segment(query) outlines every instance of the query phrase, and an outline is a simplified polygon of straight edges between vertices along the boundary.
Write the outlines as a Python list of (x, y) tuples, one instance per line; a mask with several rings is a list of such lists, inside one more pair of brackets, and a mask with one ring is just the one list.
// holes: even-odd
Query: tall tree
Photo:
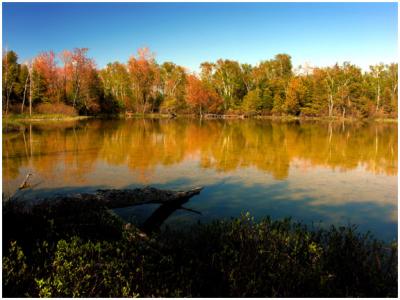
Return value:
[(162, 109), (168, 111), (176, 111), (184, 108), (185, 103), (185, 99), (186, 73), (184, 67), (178, 66), (171, 62), (166, 62), (161, 65), (161, 69), (160, 71), (161, 75), (162, 89), (163, 100)]
[(230, 60), (225, 60), (219, 59), (214, 66), (215, 70), (213, 76), (213, 82), (215, 87), (218, 92), (222, 97), (224, 101), (224, 110), (226, 111), (233, 106), (240, 105), (243, 98), (246, 92), (246, 88), (244, 83), (240, 65), (238, 62)]
[(186, 94), (186, 98), (188, 103), (193, 109), (197, 110), (199, 115), (202, 116), (204, 112), (214, 112), (218, 111), (218, 107), (221, 103), (223, 101), (216, 91), (211, 88), (210, 86), (203, 82), (194, 75), (188, 75), (187, 79)]
[(103, 83), (105, 96), (108, 98), (111, 98), (117, 102), (118, 107), (122, 107), (131, 110), (133, 109), (133, 103), (131, 87), (131, 83), (128, 71), (126, 65), (117, 62), (107, 64), (106, 68), (100, 71), (100, 77)]
[(5, 114), (7, 115), (9, 110), (10, 98), (12, 93), (19, 74), (19, 67), (17, 62), (18, 58), (17, 54), (13, 51), (4, 51), (2, 59), (2, 70), (3, 78), (2, 82), (3, 92), (2, 90), (3, 96), (3, 107), (5, 107)]
[(382, 79), (384, 71), (384, 65), (382, 64), (377, 64), (379, 65), (370, 66), (370, 69), (373, 80), (373, 84), (375, 88), (376, 96), (376, 111), (377, 113), (380, 107), (381, 97)]
[(21, 88), (22, 94), (21, 113), (22, 115), (24, 112), (24, 110), (25, 102), (28, 90), (28, 84), (30, 81), (30, 74), (29, 67), (30, 69), (29, 62), (25, 62), (21, 67), (20, 71), (19, 80)]
[(39, 87), (37, 96), (40, 100), (44, 102), (48, 102), (52, 103), (60, 101), (60, 96), (59, 81), (55, 58), (56, 58), (55, 54), (52, 50), (48, 52), (42, 52), (35, 58), (33, 67), (35, 72), (35, 78), (37, 82), (37, 86)]
[(300, 77), (293, 77), (289, 82), (286, 95), (285, 104), (285, 111), (290, 114), (293, 115), (299, 115), (300, 113), (300, 109), (303, 104), (303, 101), (306, 97), (307, 90), (302, 78)]
[(394, 113), (397, 115), (398, 107), (398, 65), (397, 63), (393, 63), (387, 66), (388, 74), (388, 87), (390, 91), (390, 105)]
[(139, 105), (143, 114), (148, 110), (149, 102), (151, 102), (151, 106), (150, 111), (153, 111), (153, 107), (154, 100), (158, 91), (160, 79), (159, 69), (155, 60), (155, 55), (147, 48), (142, 48), (138, 50), (136, 57), (132, 55), (128, 62), (128, 69), (130, 74), (132, 85), (133, 90)]

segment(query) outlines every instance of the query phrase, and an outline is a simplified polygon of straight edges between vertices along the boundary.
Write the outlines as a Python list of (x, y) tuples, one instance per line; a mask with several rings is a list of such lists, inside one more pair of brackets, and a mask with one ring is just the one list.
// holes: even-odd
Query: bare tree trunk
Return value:
[(73, 101), (73, 106), (75, 109), (76, 101), (79, 91), (80, 87), (80, 75), (79, 77), (80, 72), (78, 70), (78, 64), (76, 64), (75, 67), (75, 75), (74, 73), (75, 84), (76, 86)]
[(79, 80), (77, 83), (77, 87), (76, 87), (74, 96), (73, 101), (73, 107), (75, 108), (77, 96), (79, 91)]
[(333, 97), (332, 93), (330, 93), (329, 98), (328, 109), (328, 113), (329, 117), (332, 117), (333, 109)]
[(146, 94), (144, 91), (142, 96), (143, 98), (143, 108), (142, 115), (146, 114), (145, 113), (147, 103)]
[(24, 106), (26, 97), (27, 85), (28, 83), (29, 73), (28, 71), (28, 75), (27, 75), (24, 87), (23, 99), (21, 107), (21, 114), (22, 114), (24, 110)]
[(378, 78), (377, 94), (377, 98), (376, 111), (380, 110), (379, 109), (380, 101), (380, 82)]
[[(6, 45), (5, 54), (5, 65), (3, 66), (5, 69), (5, 74), (3, 74), (4, 78), (5, 78), (4, 87), (5, 89), (6, 103), (8, 103), (7, 95), (8, 93), (8, 64), (7, 53), (8, 49), (7, 51), (7, 46)], [(6, 108), (6, 117), (8, 112)], [(3, 100), (4, 98), (2, 98), (2, 102)], [(4, 95), (2, 96), (4, 97)], [(3, 54), (4, 56), (4, 53)]]
[(32, 84), (33, 86), (32, 77), (32, 71), (30, 68), (29, 74), (30, 78), (29, 91), (29, 114), (31, 117), (32, 113)]
[(397, 84), (396, 87), (392, 88), (392, 98), (391, 96), (392, 100), (391, 103), (393, 108), (394, 108), (396, 103), (397, 103), (397, 99), (396, 94)]
[(66, 69), (66, 65), (64, 62), (64, 69), (63, 84), (63, 96), (65, 103), (67, 99), (67, 79), (66, 72), (67, 74)]

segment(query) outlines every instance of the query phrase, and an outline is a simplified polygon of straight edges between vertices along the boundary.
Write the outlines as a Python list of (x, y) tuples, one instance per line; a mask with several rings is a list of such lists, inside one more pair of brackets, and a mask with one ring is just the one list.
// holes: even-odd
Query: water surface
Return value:
[[(16, 192), (19, 196), (28, 199), (33, 197), (95, 190), (99, 188), (131, 188), (147, 185), (163, 188), (184, 189), (196, 186), (204, 186), (202, 193), (189, 201), (185, 207), (201, 212), (201, 215), (185, 210), (177, 210), (167, 221), (168, 226), (184, 226), (197, 221), (207, 222), (213, 219), (234, 217), (248, 211), (257, 218), (269, 215), (275, 218), (290, 217), (308, 223), (344, 225), (357, 224), (362, 231), (370, 230), (378, 237), (389, 240), (397, 238), (397, 124), (340, 123), (336, 122), (274, 122), (266, 120), (213, 120), (203, 121), (194, 119), (174, 120), (137, 119), (133, 120), (93, 120), (74, 122), (49, 122), (28, 124), (26, 132), (3, 134), (3, 191), (6, 195), (13, 194), (28, 173), (32, 173), (32, 189)], [(155, 209), (154, 205), (118, 211), (127, 219), (136, 222), (144, 220)]]

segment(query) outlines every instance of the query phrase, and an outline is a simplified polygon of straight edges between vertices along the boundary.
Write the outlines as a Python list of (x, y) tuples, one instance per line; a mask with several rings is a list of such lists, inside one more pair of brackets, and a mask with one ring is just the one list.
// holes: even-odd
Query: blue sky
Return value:
[(201, 62), (227, 58), (255, 64), (262, 60), (269, 59), (279, 53), (291, 54), (294, 67), (307, 62), (317, 66), (331, 65), (337, 62), (349, 61), (366, 69), (368, 65), (382, 62), (387, 63), (397, 61), (397, 3), (117, 3), (3, 3), (3, 47), (17, 51), (21, 61), (32, 57), (43, 51), (52, 50), (56, 52), (77, 47), (86, 47), (90, 49), (89, 56), (96, 60), (98, 67), (104, 67), (106, 63), (118, 60), (124, 63), (139, 47), (147, 46), (156, 53), (158, 62), (171, 61), (197, 71)]

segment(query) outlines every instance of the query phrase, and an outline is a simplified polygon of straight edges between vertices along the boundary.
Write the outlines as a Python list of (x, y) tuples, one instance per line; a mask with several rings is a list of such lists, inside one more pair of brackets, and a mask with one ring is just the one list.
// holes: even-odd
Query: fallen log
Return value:
[[(94, 193), (84, 193), (61, 196), (57, 196), (52, 198), (40, 199), (37, 201), (29, 203), (24, 202), (23, 209), (29, 211), (34, 209), (51, 210), (60, 214), (73, 214), (77, 211), (84, 210), (100, 210), (105, 209), (107, 210), (145, 204), (161, 204), (145, 222), (142, 227), (143, 231), (147, 233), (158, 230), (164, 221), (177, 209), (186, 209), (181, 206), (190, 200), (190, 198), (200, 193), (203, 188), (199, 187), (186, 191), (182, 191), (162, 190), (151, 187), (143, 187), (145, 188), (127, 189), (108, 189), (98, 190)], [(18, 202), (18, 199), (11, 199)]]
[(69, 195), (65, 195), (43, 200), (49, 204), (57, 205), (58, 202), (77, 201), (92, 202), (93, 204), (105, 206), (110, 209), (127, 207), (130, 206), (155, 203), (162, 204), (176, 203), (185, 202), (194, 196), (200, 193), (203, 188), (199, 187), (186, 191), (182, 191), (162, 190), (151, 187), (143, 187), (145, 188), (127, 189), (106, 189), (98, 190), (94, 193), (84, 193)]
[(187, 191), (182, 191), (160, 190), (155, 188), (149, 187), (140, 188), (129, 190), (118, 190), (114, 189), (108, 190), (100, 190), (96, 192), (96, 198), (105, 203), (103, 204), (109, 208), (120, 208), (135, 205), (154, 203), (164, 204), (174, 202), (180, 202), (183, 200), (187, 200), (195, 195), (199, 194), (202, 189), (202, 187), (195, 188)]

